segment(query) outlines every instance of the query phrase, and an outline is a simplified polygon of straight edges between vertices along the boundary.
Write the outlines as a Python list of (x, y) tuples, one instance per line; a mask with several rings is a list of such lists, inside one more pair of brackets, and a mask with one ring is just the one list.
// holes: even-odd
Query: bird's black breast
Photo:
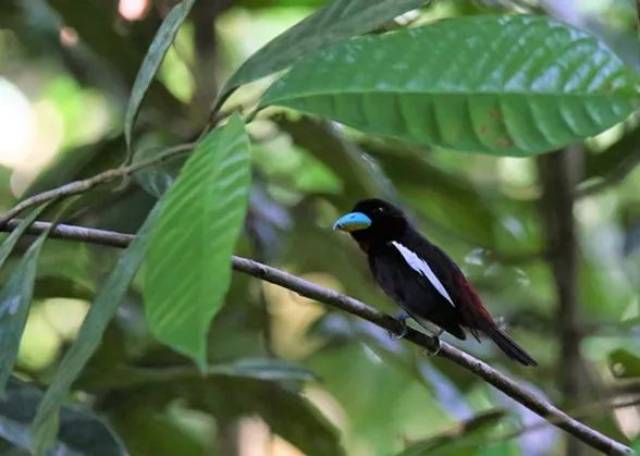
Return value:
[(464, 332), (459, 325), (460, 319), (459, 310), (440, 293), (425, 276), (421, 274), (409, 265), (396, 246), (391, 243), (387, 243), (370, 250), (368, 254), (370, 268), (375, 279), (384, 291), (400, 306), (405, 309), (408, 313), (431, 321), (459, 338), (465, 338)]

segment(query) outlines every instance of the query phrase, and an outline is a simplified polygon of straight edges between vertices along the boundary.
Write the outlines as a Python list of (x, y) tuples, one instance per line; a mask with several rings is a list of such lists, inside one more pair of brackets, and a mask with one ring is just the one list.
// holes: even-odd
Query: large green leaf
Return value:
[[(119, 439), (108, 426), (96, 417), (86, 412), (65, 406), (61, 411), (61, 429), (58, 437), (54, 443), (51, 454), (62, 456), (90, 455), (94, 456), (123, 456), (128, 454)], [(7, 396), (0, 403), (0, 439), (5, 439), (16, 447), (26, 449), (31, 448), (31, 436), (29, 432), (29, 424), (35, 413), (37, 405), (42, 396), (41, 392), (25, 383), (14, 380), (9, 383)]]
[(335, 0), (275, 38), (258, 51), (241, 66), (225, 85), (220, 93), (216, 108), (220, 105), (233, 90), (239, 86), (256, 80), (285, 68), (302, 56), (311, 51), (328, 46), (353, 36), (368, 32), (383, 24), (387, 21), (407, 11), (420, 7), (427, 0)]
[(125, 294), (139, 267), (147, 250), (150, 239), (149, 232), (157, 217), (159, 210), (155, 208), (140, 229), (135, 239), (121, 256), (115, 267), (96, 296), (92, 305), (80, 328), (76, 341), (66, 353), (59, 366), (40, 404), (33, 423), (34, 449), (37, 454), (41, 454), (53, 444), (58, 428), (58, 412), (72, 385), (100, 343), (104, 332)]
[(0, 354), (0, 395), (4, 392), (6, 384), (11, 374), (18, 352), (21, 339), (31, 302), (39, 253), (49, 232), (45, 231), (30, 247), (0, 291)]
[(166, 53), (171, 45), (180, 27), (193, 7), (195, 0), (183, 0), (170, 11), (158, 30), (149, 48), (136, 78), (129, 101), (125, 115), (124, 130), (129, 159), (131, 156), (131, 148), (133, 127), (140, 107), (148, 89), (158, 70)]
[(463, 151), (491, 153), (501, 155), (529, 155), (550, 150), (598, 133), (624, 119), (640, 104), (639, 78), (609, 50), (590, 35), (544, 17), (530, 16), (479, 16), (444, 20), (433, 25), (374, 36), (361, 37), (316, 52), (299, 61), (265, 93), (260, 106), (279, 105), (333, 119), (364, 131), (429, 145), (436, 145)]
[(211, 320), (220, 308), (230, 281), (231, 269), (231, 256), (245, 216), (250, 182), (250, 169), (248, 139), (243, 122), (238, 116), (233, 116), (226, 125), (212, 132), (201, 142), (183, 168), (175, 183), (164, 197), (163, 211), (153, 231), (149, 254), (147, 258), (144, 288), (145, 308), (150, 329), (157, 338), (178, 351), (193, 357), (203, 370), (206, 364), (206, 334)]

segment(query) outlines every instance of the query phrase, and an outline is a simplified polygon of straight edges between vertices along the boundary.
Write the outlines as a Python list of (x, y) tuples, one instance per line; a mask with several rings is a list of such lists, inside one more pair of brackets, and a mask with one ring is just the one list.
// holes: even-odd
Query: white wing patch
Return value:
[(452, 300), (446, 289), (434, 273), (426, 261), (422, 259), (414, 252), (400, 243), (395, 241), (390, 242), (400, 253), (409, 266), (421, 275), (427, 278), (431, 284), (451, 305), (455, 307), (455, 305)]

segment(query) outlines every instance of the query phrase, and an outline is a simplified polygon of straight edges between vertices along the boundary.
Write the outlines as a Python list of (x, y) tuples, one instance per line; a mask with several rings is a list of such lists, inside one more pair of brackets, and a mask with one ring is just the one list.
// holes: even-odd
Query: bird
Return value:
[(375, 280), (382, 289), (403, 311), (400, 318), (403, 322), (410, 317), (426, 328), (422, 320), (428, 321), (441, 328), (436, 337), (445, 331), (463, 341), (468, 330), (480, 343), (480, 334), (487, 336), (510, 358), (526, 366), (536, 366), (537, 362), (498, 326), (488, 309), (483, 304), (477, 292), (456, 263), (441, 249), (414, 228), (402, 210), (383, 199), (374, 198), (358, 201), (352, 211), (338, 218), (332, 229), (348, 232), (367, 256), (369, 267)]

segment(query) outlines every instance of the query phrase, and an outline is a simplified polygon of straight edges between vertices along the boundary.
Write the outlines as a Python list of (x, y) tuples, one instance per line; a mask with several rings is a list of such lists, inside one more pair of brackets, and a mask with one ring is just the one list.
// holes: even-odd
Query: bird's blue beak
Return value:
[(348, 232), (352, 232), (356, 231), (363, 230), (371, 226), (372, 222), (370, 218), (363, 213), (359, 212), (352, 212), (346, 214), (341, 217), (335, 222), (333, 226), (333, 230), (339, 230)]

